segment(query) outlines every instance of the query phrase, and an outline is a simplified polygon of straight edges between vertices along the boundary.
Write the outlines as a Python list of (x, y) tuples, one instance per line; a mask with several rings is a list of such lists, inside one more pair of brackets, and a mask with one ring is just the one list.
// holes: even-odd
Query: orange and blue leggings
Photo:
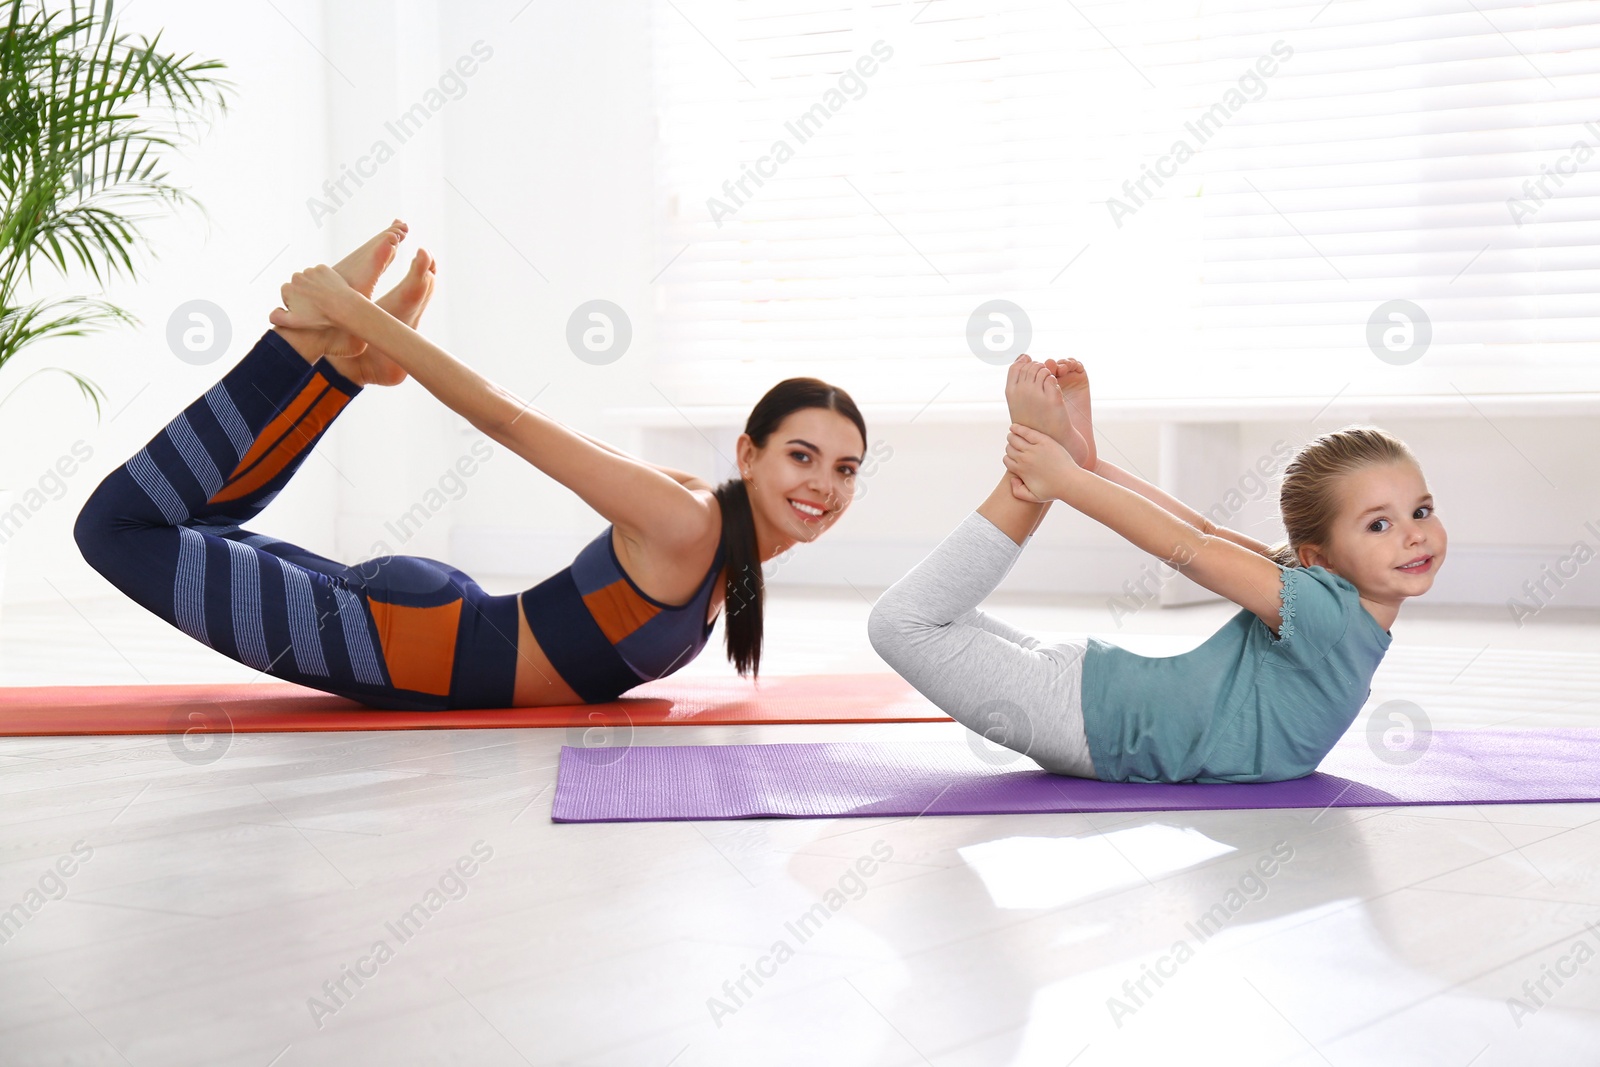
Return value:
[(88, 564), (140, 605), (211, 648), (269, 675), (385, 709), (418, 710), (510, 707), (514, 688), (518, 630), (517, 594), (491, 596), (459, 569), (425, 557), (390, 555), (347, 566), (278, 539), (243, 528), (281, 491), (333, 421), (363, 389), (338, 372), (325, 357), (311, 365), (275, 332), (268, 330), (244, 358), (96, 488), (78, 516), (73, 535)]

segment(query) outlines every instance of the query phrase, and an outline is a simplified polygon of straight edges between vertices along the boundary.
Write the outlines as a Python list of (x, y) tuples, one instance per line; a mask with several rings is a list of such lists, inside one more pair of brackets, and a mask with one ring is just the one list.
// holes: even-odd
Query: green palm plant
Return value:
[[(66, 14), (29, 0), (0, 0), (9, 10), (0, 44), (0, 309), (0, 370), (27, 345), (48, 337), (81, 336), (119, 324), (138, 325), (137, 317), (104, 299), (83, 295), (28, 300), (23, 285), (32, 286), (35, 263), (51, 263), (65, 276), (74, 262), (88, 270), (101, 286), (118, 273), (137, 278), (132, 251), (145, 240), (139, 224), (157, 215), (137, 213), (145, 205), (199, 204), (187, 192), (169, 183), (160, 159), (162, 149), (173, 148), (211, 101), (226, 112), (229, 83), (211, 75), (225, 64), (160, 52), (160, 33), (153, 39), (118, 33), (112, 19), (113, 0), (105, 0), (103, 10), (74, 0)], [(70, 371), (61, 371), (73, 378), (101, 415), (99, 386)]]

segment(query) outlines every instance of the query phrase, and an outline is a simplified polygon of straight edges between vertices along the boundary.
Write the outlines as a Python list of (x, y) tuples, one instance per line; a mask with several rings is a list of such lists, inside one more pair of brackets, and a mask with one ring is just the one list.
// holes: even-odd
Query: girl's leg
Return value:
[(1027, 538), (1020, 544), (981, 511), (970, 514), (939, 546), (877, 600), (869, 619), (869, 636), (875, 649), (893, 668), (946, 713), (987, 738), (1032, 758), (1048, 771), (1082, 777), (1095, 777), (1082, 722), (1081, 701), (1082, 642), (1047, 645), (976, 609), (1012, 568)]

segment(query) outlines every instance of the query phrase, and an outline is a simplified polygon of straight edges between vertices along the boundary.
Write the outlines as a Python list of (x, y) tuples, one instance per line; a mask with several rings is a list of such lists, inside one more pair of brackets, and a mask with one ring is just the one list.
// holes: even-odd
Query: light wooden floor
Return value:
[[(165, 737), (0, 739), (0, 924), (0, 1064), (270, 1065), (333, 1064), (829, 1065), (1432, 1064), (1600, 1063), (1600, 804), (1279, 811), (554, 825), (548, 815), (562, 730), (235, 736), (212, 762), (180, 758)], [(1600, 725), (1600, 613), (1547, 610), (1519, 630), (1495, 610), (1458, 611), (1417, 604), (1404, 609), (1369, 705), (1400, 697), (1421, 705), (1434, 727)], [(79, 684), (261, 679), (122, 600), (8, 608), (0, 618), (0, 685)], [(884, 670), (865, 639), (866, 599), (851, 592), (770, 595), (767, 672)], [(1233, 613), (1225, 604), (1143, 612), (1113, 631), (1101, 605), (992, 600), (986, 609), (1045, 636), (1088, 630), (1151, 655), (1191, 648)], [(633, 744), (958, 738), (954, 724), (639, 729)], [(730, 675), (714, 644), (687, 672)], [(827, 919), (802, 940), (791, 925), (822, 901)], [(1274, 851), (1289, 858), (1255, 881), (1254, 864)]]

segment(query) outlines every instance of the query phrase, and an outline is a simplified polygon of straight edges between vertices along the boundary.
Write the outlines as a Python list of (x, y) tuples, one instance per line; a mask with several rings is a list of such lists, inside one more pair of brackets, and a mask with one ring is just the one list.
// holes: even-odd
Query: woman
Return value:
[[(397, 289), (375, 303), (368, 297), (408, 229), (398, 221), (335, 266), (294, 274), (269, 330), (237, 365), (95, 489), (78, 518), (73, 534), (90, 565), (138, 603), (208, 645), (265, 673), (384, 708), (430, 710), (603, 702), (681, 667), (701, 651), (725, 604), (728, 655), (741, 674), (758, 672), (762, 637), (762, 562), (823, 534), (849, 506), (866, 439), (864, 422), (847, 393), (812, 378), (781, 381), (753, 409), (736, 447), (740, 476), (715, 487), (691, 475), (638, 460), (574, 430), (528, 406), (413, 330), (430, 295), (436, 263), (421, 249)], [(369, 384), (395, 385), (409, 375), (482, 432), (574, 491), (610, 523), (567, 568), (520, 594), (490, 596), (466, 574), (437, 560), (389, 555), (349, 567), (242, 527), (278, 494), (338, 414)]]

